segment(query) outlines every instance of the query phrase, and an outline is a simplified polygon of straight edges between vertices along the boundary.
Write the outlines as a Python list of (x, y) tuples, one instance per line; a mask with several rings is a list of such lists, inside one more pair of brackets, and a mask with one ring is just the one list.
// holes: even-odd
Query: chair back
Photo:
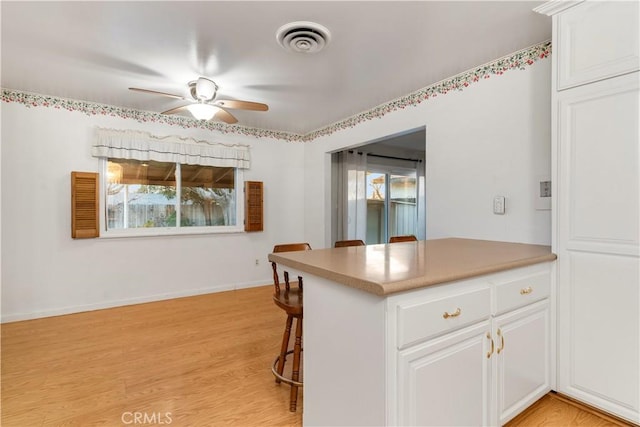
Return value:
[(273, 249), (273, 253), (284, 252), (291, 252), (296, 251), (311, 250), (310, 244), (306, 243), (288, 243), (286, 244), (281, 244), (275, 245)]
[(418, 239), (413, 235), (401, 235), (399, 236), (394, 236), (390, 237), (389, 242), (389, 243), (408, 242), (417, 241)]
[[(281, 244), (275, 245), (273, 249), (273, 253), (285, 252), (289, 252), (311, 250), (311, 246), (307, 243), (290, 243), (286, 244)], [(274, 262), (272, 262), (273, 277), (275, 290), (276, 294), (280, 292), (280, 283), (278, 274), (277, 269), (277, 264)], [(290, 290), (289, 275), (287, 271), (284, 271), (285, 290)], [(302, 288), (302, 277), (298, 276), (298, 285), (301, 290)]]
[(337, 248), (341, 247), (358, 246), (365, 246), (365, 245), (364, 241), (357, 239), (355, 240), (344, 240), (336, 241), (334, 247)]

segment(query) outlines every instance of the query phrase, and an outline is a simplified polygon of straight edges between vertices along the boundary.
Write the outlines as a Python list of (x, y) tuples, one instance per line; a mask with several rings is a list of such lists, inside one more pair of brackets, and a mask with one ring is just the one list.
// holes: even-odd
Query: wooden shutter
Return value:
[(71, 172), (72, 215), (72, 238), (90, 238), (99, 236), (99, 188), (98, 186), (99, 178), (99, 173), (83, 172)]
[(245, 231), (250, 232), (259, 231), (263, 231), (264, 222), (263, 219), (263, 183), (256, 181), (245, 181), (244, 193), (245, 195)]

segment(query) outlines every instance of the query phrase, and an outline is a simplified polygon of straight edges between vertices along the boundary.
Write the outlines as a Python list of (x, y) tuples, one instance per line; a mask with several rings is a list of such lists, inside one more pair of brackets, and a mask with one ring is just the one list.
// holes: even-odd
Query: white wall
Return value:
[[(330, 152), (426, 126), (427, 238), (452, 236), (547, 244), (551, 238), (550, 211), (536, 211), (534, 202), (537, 177), (550, 172), (550, 59), (542, 59), (523, 70), (516, 70), (475, 83), (460, 92), (452, 92), (308, 143), (294, 143), (155, 124), (40, 107), (28, 108), (21, 104), (3, 103), (1, 111), (2, 156), (1, 161), (1, 302), (3, 322), (270, 283), (270, 272), (266, 257), (276, 242), (307, 241), (316, 249), (330, 245)], [(252, 168), (244, 173), (245, 180), (265, 181), (265, 232), (215, 235), (73, 240), (70, 236), (70, 171), (98, 171), (98, 160), (90, 156), (91, 135), (95, 126), (143, 130), (159, 135), (178, 135), (223, 142), (238, 142), (252, 145)], [(499, 193), (507, 198), (507, 215), (492, 215), (492, 198)]]
[[(208, 292), (271, 283), (270, 267), (266, 258), (275, 243), (304, 240), (303, 203), (303, 144), (211, 132), (104, 116), (88, 116), (83, 113), (41, 107), (29, 108), (17, 103), (3, 103), (1, 113), (2, 127), (1, 192), (2, 244), (2, 321), (10, 321)], [(244, 179), (265, 182), (265, 231), (254, 233), (114, 239), (72, 239), (70, 229), (70, 171), (98, 171), (98, 160), (90, 156), (91, 136), (96, 126), (147, 131), (157, 135), (178, 135), (228, 143), (237, 142), (251, 145), (252, 167), (244, 172)], [(259, 259), (260, 265), (255, 267), (255, 259)]]
[[(420, 105), (399, 110), (305, 144), (305, 192), (308, 198), (305, 208), (305, 236), (314, 248), (331, 242), (330, 225), (330, 160), (326, 153), (358, 145), (387, 136), (426, 126), (427, 238), (462, 237), (543, 244), (551, 244), (551, 212), (535, 210), (536, 181), (539, 175), (549, 174), (551, 161), (550, 94), (551, 58), (538, 61), (524, 70), (514, 70), (479, 81), (458, 92), (452, 92), (425, 101)], [(495, 195), (506, 196), (506, 215), (493, 215), (492, 200)]]

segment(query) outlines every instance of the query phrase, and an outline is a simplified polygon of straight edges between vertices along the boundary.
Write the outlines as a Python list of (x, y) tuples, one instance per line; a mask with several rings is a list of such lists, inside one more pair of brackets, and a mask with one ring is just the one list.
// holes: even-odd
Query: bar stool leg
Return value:
[[(292, 325), (293, 316), (289, 315), (287, 317), (285, 330), (283, 336), (280, 355), (277, 368), (277, 372), (282, 376), (284, 370), (289, 342), (291, 329)], [(281, 383), (280, 379), (276, 377), (276, 383)]]
[[(295, 342), (294, 349), (294, 356), (292, 372), (292, 380), (296, 382), (299, 381), (300, 363), (301, 346), (302, 334), (302, 317), (297, 317), (296, 324)], [(298, 390), (298, 386), (291, 384), (290, 403), (290, 412), (296, 412)]]

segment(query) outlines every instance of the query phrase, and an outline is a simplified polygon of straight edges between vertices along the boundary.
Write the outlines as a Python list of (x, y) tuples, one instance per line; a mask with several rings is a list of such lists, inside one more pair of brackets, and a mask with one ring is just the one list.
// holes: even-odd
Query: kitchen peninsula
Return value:
[(270, 254), (269, 258), (291, 274), (304, 276), (304, 425), (498, 425), (508, 421), (552, 388), (551, 268), (556, 257), (547, 246), (452, 238), (425, 241)]

